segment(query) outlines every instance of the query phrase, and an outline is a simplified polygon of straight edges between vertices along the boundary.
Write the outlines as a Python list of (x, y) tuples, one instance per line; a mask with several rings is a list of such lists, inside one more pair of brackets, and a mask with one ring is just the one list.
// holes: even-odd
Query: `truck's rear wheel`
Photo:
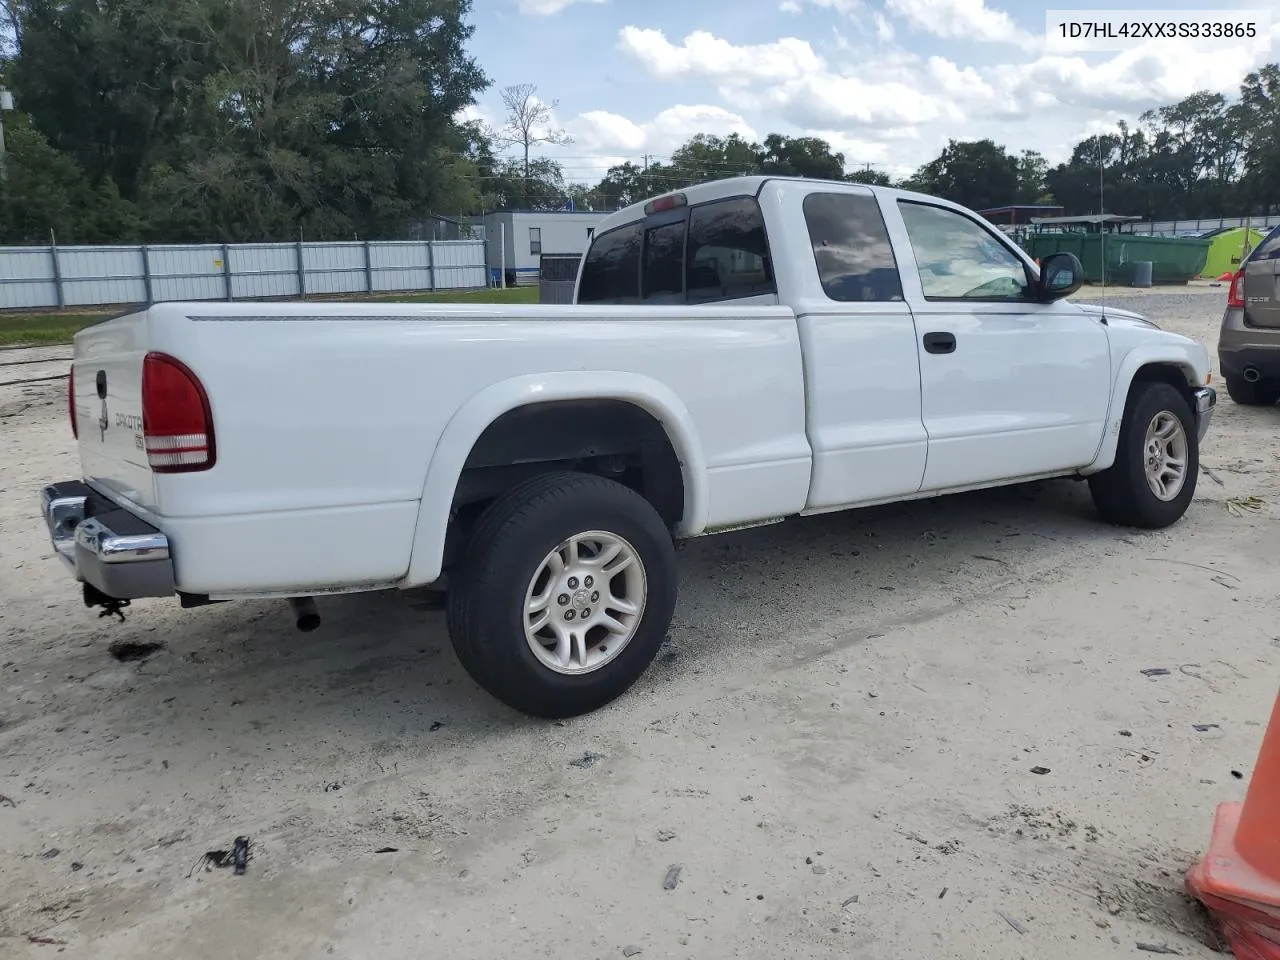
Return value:
[(1196, 424), (1189, 403), (1180, 391), (1165, 382), (1138, 382), (1131, 389), (1119, 435), (1115, 461), (1110, 468), (1089, 478), (1090, 489), (1095, 505), (1105, 520), (1113, 524), (1151, 529), (1165, 528), (1178, 521), (1185, 513), (1194, 496), (1199, 470)]
[(645, 672), (663, 642), (674, 610), (676, 587), (674, 544), (660, 516), (642, 496), (616, 482), (581, 473), (540, 476), (499, 497), (479, 520), (450, 589), (448, 619), (452, 642), (465, 669), (488, 692), (515, 709), (539, 717), (569, 717), (595, 710), (620, 696)]

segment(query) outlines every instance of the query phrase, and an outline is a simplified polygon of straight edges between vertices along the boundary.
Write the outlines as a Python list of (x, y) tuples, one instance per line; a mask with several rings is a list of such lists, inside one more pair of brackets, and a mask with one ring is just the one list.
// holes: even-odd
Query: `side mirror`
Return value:
[(1074, 254), (1067, 252), (1059, 252), (1043, 258), (1040, 267), (1040, 277), (1037, 286), (1037, 298), (1040, 302), (1049, 303), (1069, 296), (1079, 290), (1084, 281), (1084, 271), (1081, 262)]

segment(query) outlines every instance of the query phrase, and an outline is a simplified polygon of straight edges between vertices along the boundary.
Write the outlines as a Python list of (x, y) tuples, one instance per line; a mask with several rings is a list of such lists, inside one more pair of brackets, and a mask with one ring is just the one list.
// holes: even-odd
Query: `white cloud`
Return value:
[(984, 0), (885, 0), (886, 10), (903, 19), (919, 30), (941, 38), (1014, 43), (1025, 42), (1032, 39), (1015, 24), (1009, 14), (987, 6)]
[(686, 36), (679, 46), (672, 44), (660, 30), (625, 26), (619, 33), (619, 48), (637, 59), (657, 78), (671, 79), (694, 75), (714, 78), (730, 84), (791, 79), (824, 69), (824, 62), (807, 41), (787, 37), (768, 44), (736, 46), (706, 31), (696, 31)]
[(608, 2), (608, 0), (517, 0), (517, 7), (521, 13), (534, 16), (552, 16), (577, 3), (586, 3), (599, 4)]
[(874, 15), (874, 23), (876, 28), (877, 40), (883, 43), (888, 43), (893, 41), (895, 34), (894, 28), (887, 18), (881, 12), (877, 11)]
[(1100, 62), (1090, 62), (1079, 56), (1045, 55), (1028, 64), (999, 66), (992, 71), (993, 75), (1004, 78), (1024, 97), (1037, 90), (1049, 93), (1061, 103), (1101, 108), (1135, 104), (1170, 103), (1202, 89), (1234, 94), (1254, 58), (1227, 53), (1207, 55), (1175, 40), (1147, 41), (1147, 43), (1113, 55)]
[(666, 154), (699, 133), (724, 136), (736, 133), (749, 140), (757, 139), (757, 131), (740, 115), (718, 106), (705, 105), (676, 105), (661, 112), (647, 123), (636, 123), (620, 115), (605, 111), (592, 111), (582, 114), (572, 126), (577, 145), (592, 151), (625, 153), (634, 157), (642, 153)]
[(782, 12), (796, 14), (802, 13), (805, 3), (816, 8), (832, 10), (842, 14), (849, 15), (860, 9), (862, 5), (862, 0), (783, 0), (779, 7)]

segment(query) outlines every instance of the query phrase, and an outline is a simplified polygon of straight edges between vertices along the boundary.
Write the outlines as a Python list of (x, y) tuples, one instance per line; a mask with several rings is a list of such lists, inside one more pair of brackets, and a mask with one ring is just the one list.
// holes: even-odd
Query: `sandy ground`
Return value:
[[(1150, 534), (1111, 529), (1095, 521), (1084, 485), (1061, 482), (819, 518), (697, 542), (682, 550), (682, 598), (668, 648), (630, 695), (601, 712), (566, 723), (534, 722), (505, 710), (468, 681), (449, 650), (442, 617), (413, 595), (358, 596), (324, 602), (325, 628), (310, 636), (294, 633), (284, 604), (244, 603), (184, 612), (169, 602), (137, 603), (125, 624), (101, 620), (82, 606), (46, 541), (34, 500), (42, 482), (78, 475), (59, 383), (0, 389), (0, 952), (3, 957), (344, 958), (646, 957), (1101, 958), (1145, 956), (1138, 943), (1212, 957), (1212, 936), (1181, 892), (1182, 874), (1206, 844), (1215, 803), (1241, 797), (1278, 684), (1274, 505), (1280, 492), (1280, 410), (1241, 410), (1224, 397), (1202, 458), (1221, 483), (1204, 476), (1189, 516), (1172, 530)], [(1127, 293), (1122, 302), (1213, 346), (1225, 291)], [(197, 867), (202, 852), (229, 848), (237, 834), (252, 838), (247, 875)], [(165, 643), (150, 660), (120, 664), (107, 651), (118, 640)], [(1226, 500), (1259, 496), (1262, 509), (1234, 516)]]

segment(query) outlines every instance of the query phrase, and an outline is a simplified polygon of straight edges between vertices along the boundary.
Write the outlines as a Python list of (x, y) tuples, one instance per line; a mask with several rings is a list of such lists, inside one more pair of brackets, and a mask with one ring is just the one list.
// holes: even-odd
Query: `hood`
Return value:
[(1106, 320), (1108, 324), (1115, 324), (1160, 329), (1158, 325), (1138, 313), (1109, 305), (1085, 304), (1075, 304), (1081, 309), (1091, 316), (1097, 317)]

